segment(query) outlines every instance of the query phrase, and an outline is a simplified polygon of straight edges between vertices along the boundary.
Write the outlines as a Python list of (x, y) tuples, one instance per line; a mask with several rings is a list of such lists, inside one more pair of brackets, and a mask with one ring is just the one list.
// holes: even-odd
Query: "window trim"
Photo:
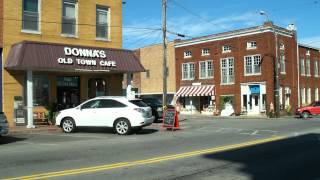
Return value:
[[(224, 45), (222, 46), (222, 53), (230, 53), (230, 52), (233, 52), (231, 51), (231, 45)], [(227, 48), (227, 50), (224, 49)], [(227, 48), (228, 47), (228, 48)]]
[[(195, 78), (195, 67), (196, 69), (195, 64), (194, 62), (189, 62), (187, 63), (182, 63), (181, 66), (182, 69), (181, 74), (182, 72), (181, 76), (181, 80), (185, 81), (186, 80), (194, 80)], [(188, 78), (184, 78), (183, 75), (184, 71), (183, 66), (184, 65), (186, 64), (187, 66), (187, 70)], [(191, 75), (190, 71), (191, 73), (190, 68), (190, 64), (193, 64), (194, 66), (194, 74), (193, 72), (194, 76), (193, 78), (190, 78), (190, 73)]]
[(318, 60), (314, 60), (314, 77), (319, 77), (319, 61)]
[[(111, 16), (110, 18), (111, 14), (111, 8), (108, 6), (101, 5), (97, 4), (96, 7), (96, 33), (95, 37), (96, 36), (95, 40), (100, 41), (111, 41)], [(98, 9), (100, 9), (102, 11), (106, 11), (107, 15), (107, 37), (103, 38), (105, 37), (97, 37), (97, 29), (98, 23), (97, 25), (98, 15), (97, 17), (98, 13)]]
[[(235, 58), (233, 57), (228, 57), (224, 58), (221, 58), (220, 61), (220, 85), (231, 85), (235, 84)], [(222, 69), (222, 62), (223, 60), (227, 60), (227, 68), (223, 68), (228, 70), (227, 82), (228, 81), (227, 83), (222, 82), (223, 78), (222, 71), (223, 67)], [(233, 82), (230, 82), (229, 73), (229, 59), (232, 59), (233, 61)]]
[(305, 75), (309, 77), (311, 76), (311, 60), (309, 55), (309, 58), (306, 58), (305, 69), (306, 67)]
[[(286, 58), (285, 58), (285, 54), (284, 53), (283, 54), (280, 53), (280, 56), (279, 56), (279, 65), (280, 65), (280, 68), (279, 69), (280, 69), (280, 74), (282, 74), (285, 75), (286, 74)], [(283, 56), (283, 62), (281, 58)], [(282, 66), (282, 61), (284, 66)], [(284, 71), (282, 71), (282, 67), (283, 67), (283, 69)]]
[[(199, 79), (210, 79), (214, 78), (214, 71), (213, 64), (213, 60), (206, 60), (202, 61), (199, 61)], [(202, 77), (201, 74), (201, 63), (204, 62), (205, 64), (205, 77)], [(212, 72), (212, 76), (208, 76), (208, 69), (209, 71), (208, 66), (208, 62), (211, 62), (212, 70), (211, 68)]]
[[(246, 49), (249, 50), (257, 49), (257, 42), (255, 41), (249, 41), (248, 40)], [(252, 46), (253, 42), (255, 45), (256, 46)]]
[[(78, 1), (76, 0), (62, 0), (61, 18), (61, 31), (60, 35), (63, 37), (70, 38), (78, 38), (78, 17), (79, 19), (78, 14)], [(74, 4), (75, 6), (75, 34), (70, 34), (64, 33), (62, 32), (63, 26), (63, 21), (64, 15), (63, 17), (64, 4)]]
[[(300, 75), (302, 76), (306, 76), (305, 60), (304, 58), (300, 58), (300, 68), (299, 66), (300, 70)], [(302, 66), (303, 64), (303, 68)]]
[(24, 20), (23, 22), (24, 17), (23, 19), (24, 13), (24, 1), (26, 0), (22, 0), (22, 17), (21, 32), (24, 33), (28, 34), (41, 35), (41, 28), (42, 30), (41, 25), (42, 25), (41, 22), (41, 18), (42, 4), (42, 0), (38, 0), (38, 30), (35, 30), (23, 29), (23, 24)]
[[(192, 56), (192, 51), (188, 50), (186, 51), (184, 51), (184, 58), (191, 58)], [(187, 53), (190, 53), (190, 55), (187, 55)]]
[[(210, 49), (208, 48), (203, 48), (201, 51), (201, 56), (209, 56), (210, 54), (209, 50), (210, 52)], [(208, 53), (204, 53), (205, 49), (207, 52)]]
[[(262, 73), (261, 59), (262, 60), (261, 54), (253, 54), (255, 55), (250, 55), (244, 56), (244, 76), (260, 76)], [(253, 73), (254, 67), (254, 57), (256, 56), (260, 56), (260, 73), (254, 73), (248, 74), (246, 71), (246, 57), (250, 57), (252, 58), (251, 69)]]

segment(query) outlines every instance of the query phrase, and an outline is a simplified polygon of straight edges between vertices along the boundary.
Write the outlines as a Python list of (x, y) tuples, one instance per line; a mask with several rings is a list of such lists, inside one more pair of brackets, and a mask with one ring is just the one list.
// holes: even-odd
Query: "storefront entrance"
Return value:
[(250, 95), (249, 103), (249, 107), (248, 114), (259, 114), (260, 112), (260, 94), (254, 94)]
[(265, 113), (266, 109), (266, 87), (265, 83), (261, 82), (262, 83), (246, 84), (241, 84), (241, 112), (242, 114), (253, 115), (259, 115)]
[(80, 77), (76, 76), (60, 76), (58, 77), (57, 78), (57, 97), (58, 109), (65, 109), (74, 107), (80, 104)]

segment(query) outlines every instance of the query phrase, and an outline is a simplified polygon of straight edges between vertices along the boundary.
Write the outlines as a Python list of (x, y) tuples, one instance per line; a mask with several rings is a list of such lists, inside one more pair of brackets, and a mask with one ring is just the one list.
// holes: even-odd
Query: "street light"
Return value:
[(264, 11), (260, 11), (260, 15), (266, 16), (267, 22), (271, 22), (272, 30), (273, 33), (275, 38), (275, 51), (274, 68), (274, 93), (275, 111), (275, 116), (277, 119), (280, 115), (280, 110), (279, 93), (279, 67), (278, 50), (278, 36), (276, 32), (275, 28), (273, 24), (270, 20), (268, 14)]

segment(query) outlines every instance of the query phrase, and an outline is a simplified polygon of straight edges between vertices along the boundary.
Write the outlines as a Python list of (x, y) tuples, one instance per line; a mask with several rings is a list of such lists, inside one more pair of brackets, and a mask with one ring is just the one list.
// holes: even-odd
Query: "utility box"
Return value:
[(25, 115), (26, 115), (24, 106), (23, 97), (21, 96), (14, 96), (14, 120), (17, 126), (18, 125), (26, 125), (26, 119)]

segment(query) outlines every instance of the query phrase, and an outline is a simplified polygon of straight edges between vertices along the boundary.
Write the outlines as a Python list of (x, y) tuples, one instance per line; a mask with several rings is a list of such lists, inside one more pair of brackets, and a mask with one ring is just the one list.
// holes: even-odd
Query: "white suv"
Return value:
[(125, 97), (109, 96), (101, 96), (103, 97), (98, 97), (88, 100), (85, 102), (74, 108), (63, 110), (59, 112), (56, 118), (56, 125), (60, 126), (64, 132), (69, 133), (73, 132), (76, 127), (110, 127), (114, 128), (115, 132), (121, 135), (131, 134), (129, 133), (134, 129), (140, 129), (145, 126), (151, 125), (154, 119), (152, 115), (151, 108), (147, 105), (140, 99), (135, 99), (129, 100)]

